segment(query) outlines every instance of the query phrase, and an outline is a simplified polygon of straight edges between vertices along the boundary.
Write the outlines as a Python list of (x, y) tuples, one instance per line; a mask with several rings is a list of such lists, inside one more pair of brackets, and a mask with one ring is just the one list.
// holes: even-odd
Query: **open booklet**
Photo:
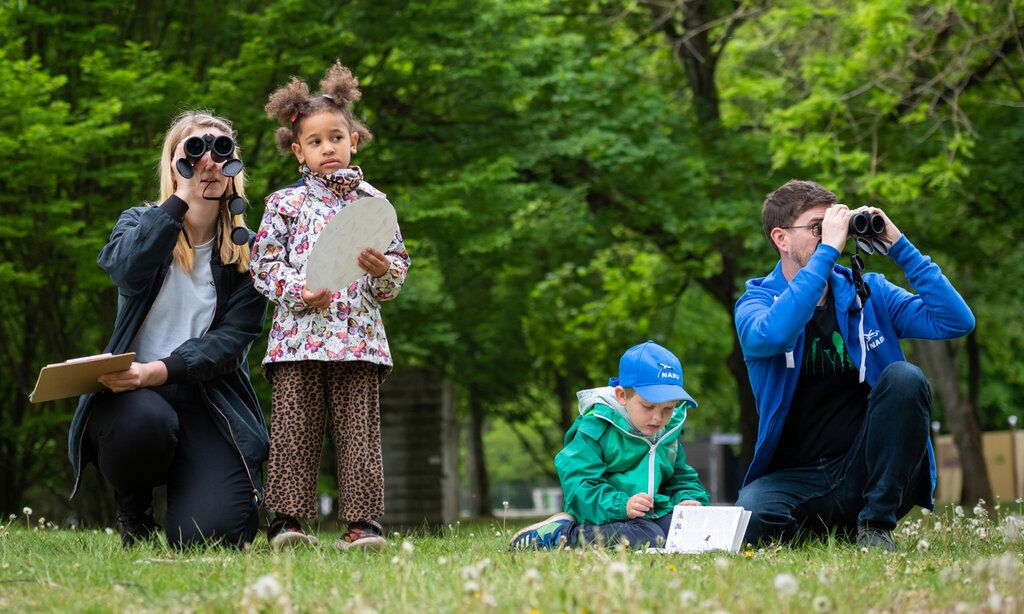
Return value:
[(742, 544), (751, 513), (742, 507), (728, 506), (679, 506), (674, 507), (670, 530), (664, 548), (650, 548), (647, 552), (664, 553), (699, 553), (718, 550), (738, 552)]

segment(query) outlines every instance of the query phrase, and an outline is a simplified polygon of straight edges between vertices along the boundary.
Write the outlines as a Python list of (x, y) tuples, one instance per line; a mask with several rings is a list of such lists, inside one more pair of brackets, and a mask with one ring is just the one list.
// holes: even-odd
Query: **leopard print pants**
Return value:
[(379, 396), (380, 366), (366, 362), (340, 362), (301, 361), (275, 363), (269, 373), (272, 385), (271, 437), (266, 502), (271, 511), (308, 520), (316, 516), (316, 484), (325, 427), (328, 422), (336, 453), (340, 520), (346, 522), (374, 520), (383, 514), (383, 473), (380, 430)]

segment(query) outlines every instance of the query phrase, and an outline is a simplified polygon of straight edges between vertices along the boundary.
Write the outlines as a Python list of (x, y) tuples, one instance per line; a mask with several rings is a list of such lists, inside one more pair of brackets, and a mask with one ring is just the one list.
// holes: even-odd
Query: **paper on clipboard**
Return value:
[(315, 291), (324, 288), (334, 292), (340, 290), (360, 278), (366, 272), (357, 264), (357, 257), (363, 249), (371, 247), (385, 253), (397, 231), (397, 215), (392, 205), (385, 198), (367, 197), (352, 202), (336, 214), (321, 231), (306, 264), (306, 286)]
[(65, 362), (47, 365), (41, 370), (34, 389), (30, 396), (30, 402), (37, 403), (102, 391), (105, 387), (97, 381), (99, 377), (106, 374), (128, 369), (134, 360), (135, 352), (115, 355), (105, 354), (72, 359)]

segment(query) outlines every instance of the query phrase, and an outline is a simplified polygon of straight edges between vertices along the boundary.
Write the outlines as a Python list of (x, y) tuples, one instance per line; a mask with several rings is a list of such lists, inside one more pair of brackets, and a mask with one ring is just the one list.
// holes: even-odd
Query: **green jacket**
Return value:
[(555, 464), (564, 494), (564, 508), (580, 522), (598, 524), (628, 520), (625, 503), (634, 494), (645, 492), (653, 495), (654, 507), (646, 516), (652, 519), (671, 513), (674, 506), (685, 500), (697, 500), (703, 505), (709, 505), (709, 496), (699, 479), (697, 472), (687, 464), (682, 444), (679, 440), (689, 403), (677, 408), (669, 422), (661, 432), (650, 438), (642, 435), (629, 423), (621, 406), (615, 401), (611, 387), (580, 392), (580, 415), (566, 434), (563, 450), (556, 455)]

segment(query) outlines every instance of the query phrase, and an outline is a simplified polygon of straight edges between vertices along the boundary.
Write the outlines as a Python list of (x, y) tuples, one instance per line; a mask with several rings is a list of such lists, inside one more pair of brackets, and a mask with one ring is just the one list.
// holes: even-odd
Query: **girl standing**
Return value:
[(381, 549), (386, 545), (378, 519), (383, 513), (383, 485), (378, 386), (393, 365), (379, 309), (381, 301), (396, 298), (406, 277), (409, 259), (399, 230), (385, 253), (368, 247), (356, 259), (366, 275), (337, 292), (305, 285), (305, 266), (311, 250), (324, 226), (347, 205), (360, 198), (385, 196), (364, 180), (361, 168), (349, 164), (359, 145), (372, 138), (367, 128), (354, 117), (351, 107), (361, 96), (356, 77), (337, 61), (320, 81), (321, 94), (311, 95), (308, 85), (296, 78), (272, 93), (264, 110), (283, 124), (275, 134), (279, 151), (293, 153), (299, 162), (300, 182), (269, 195), (254, 247), (251, 269), (255, 287), (276, 304), (264, 366), (272, 385), (271, 441), (266, 505), (277, 513), (267, 532), (271, 547), (278, 548), (311, 542), (301, 523), (316, 516), (315, 489), (325, 423), (329, 423), (336, 454), (340, 520), (348, 522), (346, 533), (334, 545), (340, 549)]

